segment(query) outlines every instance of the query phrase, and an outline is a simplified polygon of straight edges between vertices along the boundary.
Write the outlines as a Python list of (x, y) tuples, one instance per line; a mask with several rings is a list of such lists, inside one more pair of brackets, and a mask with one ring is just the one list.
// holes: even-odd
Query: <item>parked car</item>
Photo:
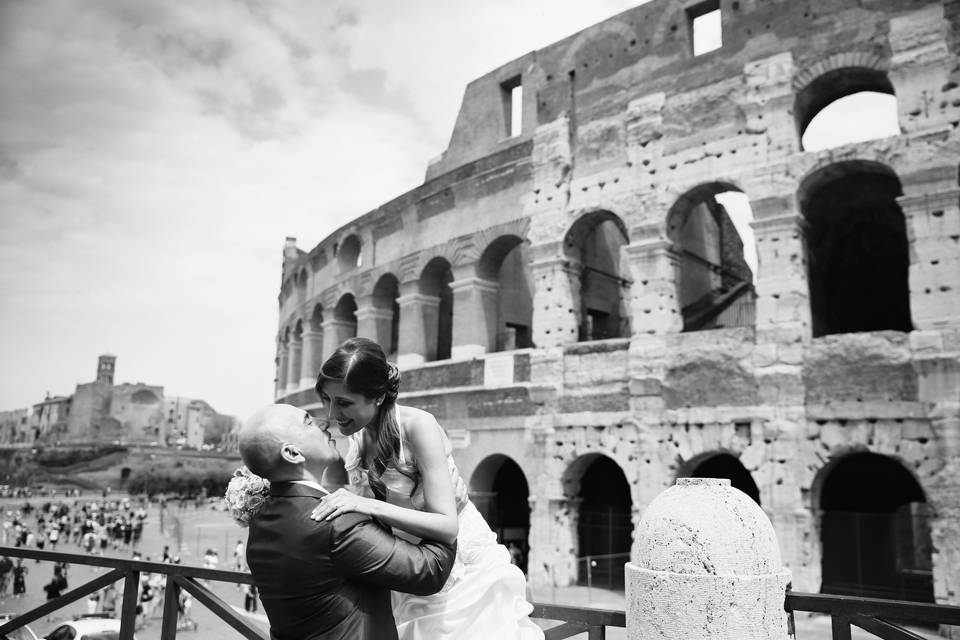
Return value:
[(44, 640), (118, 640), (121, 626), (119, 618), (110, 617), (106, 614), (77, 615), (73, 620), (64, 622), (44, 636)]
[[(38, 640), (38, 636), (33, 632), (29, 625), (24, 625), (24, 626), (9, 632), (0, 636), (0, 640)], [(19, 614), (15, 613), (0, 613), (0, 624), (4, 624)]]

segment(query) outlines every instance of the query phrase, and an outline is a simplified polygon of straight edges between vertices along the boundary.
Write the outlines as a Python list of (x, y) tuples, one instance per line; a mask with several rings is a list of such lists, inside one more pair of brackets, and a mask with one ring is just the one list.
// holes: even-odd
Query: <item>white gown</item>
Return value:
[[(454, 565), (449, 578), (440, 592), (430, 596), (418, 596), (400, 592), (392, 592), (393, 611), (400, 640), (543, 640), (543, 631), (528, 618), (533, 608), (525, 599), (526, 580), (520, 569), (511, 563), (508, 549), (497, 543), (495, 535), (469, 498), (467, 488), (460, 475), (453, 458), (451, 444), (441, 428), (459, 519), (458, 547)], [(392, 467), (388, 467), (381, 478), (386, 488), (386, 501), (402, 507), (424, 510), (424, 499), (422, 485), (410, 496), (415, 482)], [(344, 459), (352, 491), (372, 498), (366, 470), (361, 465), (361, 433), (349, 438), (349, 449)], [(413, 460), (401, 434), (400, 461), (404, 464), (416, 464)], [(415, 537), (395, 529), (396, 534), (417, 541)]]

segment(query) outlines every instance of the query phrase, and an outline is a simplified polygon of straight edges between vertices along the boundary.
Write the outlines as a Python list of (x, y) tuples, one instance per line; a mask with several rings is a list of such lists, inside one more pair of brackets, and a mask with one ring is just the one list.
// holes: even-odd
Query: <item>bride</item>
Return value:
[(397, 533), (458, 543), (455, 566), (444, 588), (432, 597), (393, 592), (393, 607), (400, 640), (485, 639), (496, 633), (497, 639), (541, 640), (544, 634), (528, 617), (533, 608), (525, 599), (525, 578), (519, 568), (511, 564), (508, 550), (496, 542), (496, 537), (470, 500), (451, 453), (452, 448), (443, 429), (429, 412), (396, 404), (401, 373), (387, 361), (379, 344), (364, 338), (348, 339), (321, 367), (316, 388), (330, 419), (348, 439), (349, 449), (344, 458), (352, 490), (341, 489), (326, 497), (311, 516), (317, 521), (351, 511), (368, 514), (393, 527)]

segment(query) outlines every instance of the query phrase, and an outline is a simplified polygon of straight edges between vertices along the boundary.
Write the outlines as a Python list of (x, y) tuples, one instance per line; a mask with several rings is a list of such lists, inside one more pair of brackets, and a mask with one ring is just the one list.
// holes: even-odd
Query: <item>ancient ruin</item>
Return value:
[[(619, 588), (634, 529), (648, 503), (680, 476), (723, 477), (754, 499), (771, 520), (795, 589), (960, 603), (960, 6), (957, 0), (654, 0), (499, 67), (468, 84), (448, 149), (428, 167), (424, 184), (351, 221), (306, 252), (291, 237), (284, 248), (277, 355), (277, 400), (321, 411), (312, 389), (320, 363), (341, 341), (357, 333), (380, 341), (403, 369), (402, 401), (432, 411), (449, 432), (475, 500), (504, 539), (530, 549), (526, 563), (533, 587), (582, 581)], [(868, 91), (895, 97), (898, 135), (806, 151), (802, 136), (818, 114), (841, 97)], [(720, 14), (722, 46), (694, 54), (696, 19)], [(729, 194), (749, 202), (749, 225), (734, 217)]]

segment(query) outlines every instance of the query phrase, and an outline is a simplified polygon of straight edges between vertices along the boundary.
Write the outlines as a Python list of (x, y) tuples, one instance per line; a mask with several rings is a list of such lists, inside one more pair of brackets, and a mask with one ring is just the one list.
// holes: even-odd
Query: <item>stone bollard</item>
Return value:
[(793, 637), (788, 613), (784, 610), (785, 594), (792, 572), (783, 568), (777, 540), (771, 523), (761, 508), (744, 493), (731, 487), (727, 479), (682, 478), (673, 486), (659, 494), (645, 510), (635, 532), (636, 541), (631, 559), (626, 565), (626, 609), (627, 637), (631, 640), (785, 640)]

